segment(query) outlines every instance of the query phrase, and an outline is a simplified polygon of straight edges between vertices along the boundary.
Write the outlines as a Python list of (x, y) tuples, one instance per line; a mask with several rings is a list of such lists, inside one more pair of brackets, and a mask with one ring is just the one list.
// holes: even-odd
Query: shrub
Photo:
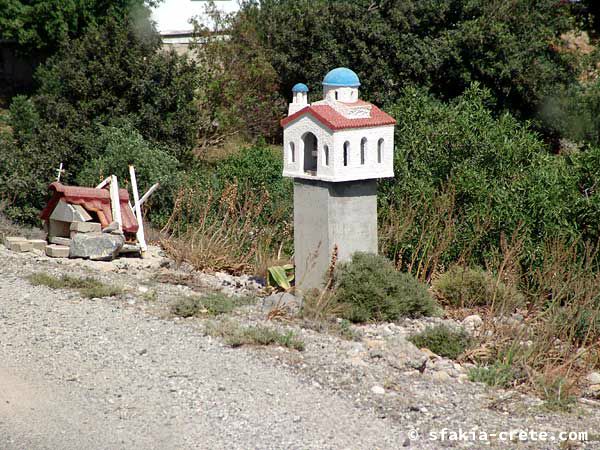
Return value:
[(364, 322), (372, 320), (381, 321), (396, 320), (401, 317), (415, 317), (433, 315), (439, 312), (438, 307), (427, 291), (426, 287), (420, 283), (409, 274), (397, 272), (391, 262), (382, 256), (359, 252), (353, 255), (350, 262), (340, 264), (335, 270), (334, 279), (337, 302), (349, 305), (343, 315), (352, 322)]
[(179, 299), (172, 305), (171, 310), (174, 315), (186, 318), (196, 316), (217, 316), (223, 314), (231, 313), (235, 308), (251, 303), (251, 299), (247, 298), (236, 298), (228, 296), (222, 293), (212, 293), (204, 297), (183, 297)]
[(480, 269), (465, 268), (458, 266), (453, 266), (438, 279), (433, 283), (434, 290), (439, 300), (452, 306), (471, 308), (477, 306), (483, 306), (490, 305), (493, 300), (496, 305), (506, 306), (511, 305), (522, 304), (524, 300), (522, 294), (518, 293), (514, 288), (510, 288), (488, 272)]
[(153, 221), (167, 215), (172, 208), (175, 186), (179, 179), (176, 174), (180, 163), (160, 145), (146, 141), (139, 132), (129, 124), (126, 123), (120, 127), (99, 126), (99, 132), (83, 145), (87, 154), (97, 156), (85, 163), (77, 176), (77, 184), (84, 186), (95, 186), (106, 177), (115, 174), (118, 178), (120, 187), (124, 188), (128, 186), (130, 177), (128, 166), (133, 165), (136, 170), (136, 178), (140, 197), (155, 183), (160, 183), (160, 188), (144, 205), (150, 211), (149, 216)]
[(434, 327), (430, 327), (419, 333), (410, 337), (409, 341), (419, 348), (426, 348), (441, 356), (455, 359), (465, 351), (471, 344), (471, 340), (467, 333), (463, 330), (456, 330), (444, 325), (439, 325)]
[(251, 326), (245, 327), (234, 321), (223, 321), (219, 322), (208, 322), (205, 329), (208, 335), (219, 337), (224, 339), (226, 344), (232, 347), (239, 347), (245, 345), (264, 345), (262, 346), (276, 345), (300, 351), (304, 351), (305, 347), (304, 342), (296, 338), (293, 332), (282, 333), (274, 329), (263, 326)]

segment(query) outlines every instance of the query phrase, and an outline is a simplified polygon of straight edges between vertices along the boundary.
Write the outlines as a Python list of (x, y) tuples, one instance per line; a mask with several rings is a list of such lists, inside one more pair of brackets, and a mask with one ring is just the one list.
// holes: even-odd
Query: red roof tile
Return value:
[[(338, 130), (342, 129), (371, 127), (396, 124), (396, 120), (376, 106), (360, 100), (352, 105), (371, 105), (371, 117), (367, 118), (354, 118), (350, 119), (345, 117), (330, 106), (324, 104), (308, 106), (281, 120), (281, 126), (284, 127), (305, 114), (309, 114), (331, 130)], [(344, 105), (350, 105), (345, 102)]]
[[(113, 220), (110, 202), (110, 193), (108, 189), (99, 189), (86, 187), (66, 186), (57, 182), (53, 182), (48, 188), (55, 193), (39, 216), (44, 220), (47, 220), (60, 200), (70, 204), (80, 205), (90, 212), (96, 212), (103, 228), (110, 224)], [(135, 233), (138, 229), (138, 222), (129, 205), (129, 195), (127, 189), (119, 189), (119, 199), (123, 224), (122, 223), (123, 231), (130, 233)]]

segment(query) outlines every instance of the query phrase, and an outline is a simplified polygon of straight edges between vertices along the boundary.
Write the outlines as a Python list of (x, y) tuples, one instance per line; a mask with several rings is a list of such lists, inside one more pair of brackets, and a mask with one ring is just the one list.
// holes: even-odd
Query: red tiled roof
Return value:
[(305, 114), (309, 114), (331, 130), (336, 130), (352, 128), (362, 128), (396, 124), (396, 120), (376, 106), (360, 100), (352, 104), (344, 103), (344, 105), (371, 105), (371, 116), (368, 118), (354, 118), (350, 119), (345, 117), (330, 106), (325, 104), (320, 104), (308, 106), (281, 120), (281, 126), (284, 127), (293, 121)]
[[(47, 220), (60, 200), (70, 204), (80, 205), (90, 212), (95, 212), (98, 216), (103, 229), (113, 221), (110, 200), (110, 193), (108, 189), (99, 189), (86, 187), (66, 186), (57, 182), (53, 182), (48, 188), (55, 193), (39, 216), (44, 220)], [(129, 195), (127, 189), (119, 189), (119, 199), (123, 224), (122, 223), (123, 231), (131, 233), (137, 232), (138, 228), (137, 220), (129, 205)]]

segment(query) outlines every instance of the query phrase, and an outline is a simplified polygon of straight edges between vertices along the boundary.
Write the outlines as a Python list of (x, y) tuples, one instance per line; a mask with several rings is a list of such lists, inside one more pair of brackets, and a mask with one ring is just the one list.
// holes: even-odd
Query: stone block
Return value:
[(109, 261), (115, 259), (124, 244), (124, 240), (123, 236), (104, 233), (77, 233), (72, 240), (70, 248), (70, 258), (82, 258), (103, 261)]
[(68, 246), (58, 245), (54, 244), (50, 244), (45, 247), (46, 255), (50, 257), (59, 258), (69, 258), (70, 249)]
[(70, 246), (71, 244), (71, 239), (63, 237), (61, 237), (53, 236), (49, 238), (49, 242), (52, 244), (60, 245), (65, 246)]
[(33, 250), (33, 246), (32, 243), (26, 240), (22, 240), (24, 241), (15, 241), (10, 243), (10, 245), (9, 249), (16, 252), (28, 252)]
[(31, 239), (29, 240), (28, 240), (32, 245), (35, 250), (45, 251), (45, 249), (48, 243), (46, 240), (40, 239)]
[(49, 239), (53, 237), (68, 237), (70, 230), (70, 222), (66, 222), (57, 220), (50, 219), (48, 222), (48, 235)]
[(63, 201), (59, 201), (50, 216), (50, 219), (53, 220), (65, 222), (72, 222), (79, 221), (83, 222), (91, 220), (91, 217), (84, 208), (79, 205), (71, 205)]
[(72, 222), (70, 226), (70, 231), (73, 232), (87, 233), (96, 232), (101, 232), (101, 224), (96, 222), (82, 222), (76, 221), (78, 222)]
[(5, 237), (4, 240), (4, 244), (6, 248), (10, 249), (11, 243), (25, 241), (28, 240), (24, 237)]

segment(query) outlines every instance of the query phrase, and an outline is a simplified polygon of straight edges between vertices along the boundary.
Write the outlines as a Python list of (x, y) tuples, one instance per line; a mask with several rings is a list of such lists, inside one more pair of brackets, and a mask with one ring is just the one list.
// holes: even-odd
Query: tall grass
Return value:
[(266, 214), (265, 207), (269, 202), (269, 194), (267, 190), (246, 190), (241, 194), (237, 181), (225, 185), (221, 191), (199, 187), (181, 189), (177, 195), (173, 211), (163, 230), (170, 237), (162, 239), (161, 244), (170, 256), (178, 262), (186, 261), (199, 270), (215, 270), (226, 271), (234, 274), (251, 273), (265, 276), (267, 266), (287, 260), (283, 247), (291, 240), (291, 225), (283, 213), (276, 210)]

